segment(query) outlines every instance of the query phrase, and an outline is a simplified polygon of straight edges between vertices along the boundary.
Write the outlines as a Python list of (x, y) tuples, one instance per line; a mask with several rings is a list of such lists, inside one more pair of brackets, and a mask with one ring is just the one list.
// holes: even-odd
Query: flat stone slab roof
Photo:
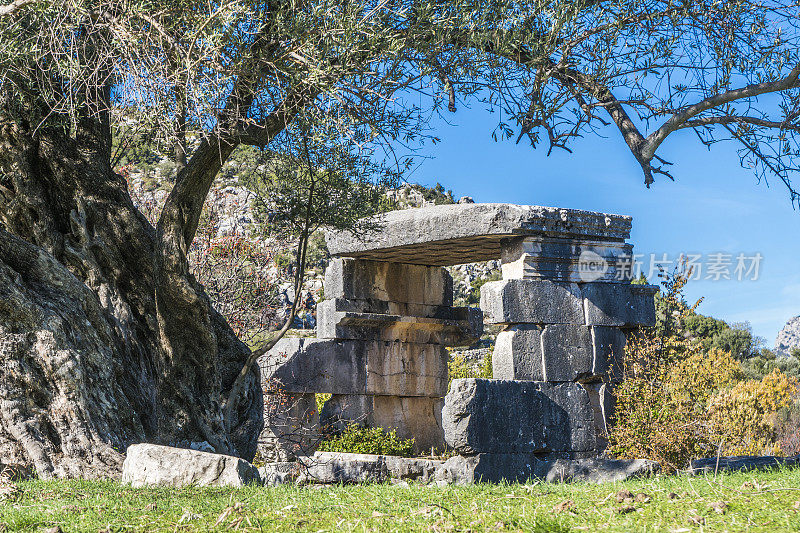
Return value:
[(620, 242), (629, 237), (632, 218), (627, 216), (561, 208), (493, 203), (477, 203), (433, 206), (429, 207), (395, 211), (374, 217), (381, 229), (359, 237), (347, 231), (331, 231), (326, 233), (327, 246), (332, 255), (364, 259), (434, 266), (444, 266), (497, 259), (501, 258), (501, 240), (510, 238), (534, 235)]

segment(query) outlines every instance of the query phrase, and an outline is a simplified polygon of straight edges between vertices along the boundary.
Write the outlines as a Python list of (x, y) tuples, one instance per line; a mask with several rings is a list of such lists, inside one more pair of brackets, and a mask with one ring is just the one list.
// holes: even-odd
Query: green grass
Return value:
[[(200, 488), (170, 489), (160, 488), (134, 489), (116, 483), (77, 481), (64, 482), (32, 481), (19, 484), (23, 491), (14, 501), (0, 503), (0, 530), (38, 531), (60, 525), (63, 531), (219, 531), (234, 529), (257, 531), (613, 531), (800, 531), (800, 470), (785, 470), (777, 472), (696, 477), (666, 477), (603, 485), (570, 484), (482, 485), (467, 487), (445, 487), (376, 485), (354, 486), (221, 489)], [(650, 502), (618, 503), (614, 495), (621, 489), (648, 494)], [(714, 502), (726, 502), (727, 508), (722, 515), (713, 510)], [(553, 508), (568, 501), (573, 502), (572, 511), (559, 511)], [(620, 511), (628, 505), (635, 510)], [(670, 492), (679, 496), (671, 500)]]

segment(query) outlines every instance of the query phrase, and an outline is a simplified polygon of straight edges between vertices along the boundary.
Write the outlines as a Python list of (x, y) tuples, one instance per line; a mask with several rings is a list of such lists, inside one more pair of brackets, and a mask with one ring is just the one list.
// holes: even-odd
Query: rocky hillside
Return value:
[[(253, 206), (254, 194), (242, 184), (237, 171), (240, 165), (234, 159), (226, 167), (209, 194), (195, 245), (195, 253), (191, 256), (198, 278), (206, 287), (219, 310), (227, 316), (238, 311), (245, 299), (242, 288), (254, 282), (272, 287), (271, 299), (251, 303), (253, 308), (237, 331), (245, 341), (248, 336), (244, 330), (253, 330), (247, 324), (258, 324), (258, 329), (274, 327), (280, 323), (296, 297), (293, 290), (291, 262), (292, 247), (264, 236), (258, 225), (258, 217)], [(154, 224), (172, 186), (174, 170), (168, 159), (153, 154), (145, 163), (128, 163), (118, 169), (126, 177), (132, 198), (139, 208)], [(328, 257), (324, 239), (318, 234), (310, 244), (312, 258), (301, 295), (301, 311), (295, 325), (297, 329), (315, 328), (315, 303), (324, 297), (323, 279)], [(431, 188), (416, 184), (408, 184), (386, 192), (388, 209), (410, 209), (442, 204), (474, 203), (471, 197), (454, 198), (452, 192), (438, 183)], [(478, 306), (480, 286), (487, 281), (499, 279), (499, 261), (453, 266), (450, 270), (454, 280), (455, 300), (457, 305)], [(231, 265), (219, 265), (207, 260), (197, 250), (223, 246), (235, 241), (246, 243), (272, 259), (264, 262), (242, 260)], [(238, 271), (252, 277), (235, 287), (230, 275), (238, 266)], [(265, 317), (256, 309), (269, 307), (271, 316)], [(262, 333), (258, 331), (251, 335), (258, 338)]]
[(778, 335), (776, 341), (776, 351), (782, 355), (788, 355), (794, 350), (800, 350), (800, 316), (796, 316), (789, 320)]

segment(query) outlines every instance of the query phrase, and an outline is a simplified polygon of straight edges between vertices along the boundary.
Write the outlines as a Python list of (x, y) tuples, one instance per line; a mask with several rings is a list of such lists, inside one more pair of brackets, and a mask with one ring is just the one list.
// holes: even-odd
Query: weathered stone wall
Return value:
[[(626, 243), (631, 224), (630, 217), (573, 210), (503, 204), (468, 204), (390, 213), (381, 218), (382, 229), (358, 240), (343, 232), (328, 234), (328, 246), (334, 258), (325, 275), (325, 301), (317, 306), (317, 339), (284, 339), (259, 361), (266, 386), (292, 400), (288, 417), (278, 413), (266, 416), (261, 455), (278, 458), (311, 452), (321, 424), (339, 429), (351, 421), (396, 430), (401, 438), (414, 437), (418, 453), (440, 447), (446, 442), (464, 456), (483, 458), (474, 464), (504, 463), (595, 456), (605, 445), (603, 437), (613, 413), (613, 385), (620, 379), (625, 345), (625, 330), (654, 323), (653, 286), (632, 286), (624, 265), (632, 259), (632, 246)], [(489, 322), (503, 326), (493, 353), (494, 380), (457, 380), (447, 393), (447, 346), (467, 345), (481, 337), (484, 313)], [(504, 280), (482, 286), (481, 309), (453, 308), (453, 281), (443, 266), (489, 259), (501, 259)], [(332, 393), (321, 414), (312, 409), (314, 393)], [(295, 431), (301, 438), (287, 439), (288, 430)]]
[(503, 280), (485, 284), (481, 291), (481, 307), (488, 321), (506, 327), (498, 336), (493, 355), (493, 374), (495, 379), (543, 382), (551, 384), (578, 384), (586, 394), (574, 399), (593, 411), (597, 453), (605, 448), (607, 431), (614, 411), (613, 388), (622, 376), (627, 330), (656, 322), (653, 296), (656, 286), (630, 284), (630, 274), (620, 270), (619, 265), (630, 264), (632, 248), (629, 244), (592, 239), (535, 236), (502, 241)]
[(317, 305), (317, 339), (283, 339), (259, 361), (265, 385), (280, 389), (271, 399), (285, 397), (300, 405), (309, 405), (314, 393), (332, 393), (321, 413), (299, 418), (294, 428), (276, 413), (266, 417), (261, 447), (262, 456), (281, 459), (314, 451), (314, 437), (319, 438), (320, 426), (338, 430), (353, 422), (396, 430), (400, 438), (414, 438), (417, 451), (424, 452), (444, 445), (441, 417), (443, 398), (447, 391), (447, 346), (468, 345), (479, 338), (484, 327), (480, 310), (452, 307), (453, 290), (452, 279), (445, 268), (344, 258), (333, 259), (326, 272), (325, 294), (327, 299)]

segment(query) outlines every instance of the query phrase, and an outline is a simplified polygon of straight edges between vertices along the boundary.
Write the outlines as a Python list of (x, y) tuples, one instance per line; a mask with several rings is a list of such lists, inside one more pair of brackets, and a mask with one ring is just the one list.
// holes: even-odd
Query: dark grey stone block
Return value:
[(582, 385), (587, 392), (593, 410), (595, 423), (595, 430), (597, 437), (597, 447), (598, 451), (605, 450), (608, 444), (607, 436), (608, 436), (615, 412), (616, 401), (613, 392), (612, 383), (594, 382), (596, 383), (582, 383)]
[(644, 459), (622, 460), (614, 460), (598, 458), (572, 459), (554, 459), (542, 460), (531, 454), (506, 454), (483, 453), (470, 456), (456, 456), (449, 459), (436, 470), (435, 478), (439, 482), (463, 485), (481, 482), (488, 483), (517, 483), (532, 480), (541, 480), (549, 482), (576, 482), (605, 483), (622, 481), (637, 477), (646, 477), (658, 473), (660, 469), (658, 463)]
[(591, 329), (581, 325), (558, 324), (556, 325), (547, 325), (542, 334), (542, 344), (544, 375), (544, 380), (552, 382), (573, 381), (591, 377), (594, 357), (594, 348)]
[(494, 379), (507, 379), (560, 382), (567, 381), (580, 381), (615, 380), (621, 376), (625, 344), (625, 335), (619, 328), (603, 326), (590, 327), (578, 325), (556, 324), (541, 326), (530, 324), (517, 324), (507, 328), (498, 335), (492, 358)]
[(581, 293), (576, 283), (560, 283), (543, 280), (533, 280), (513, 279), (486, 283), (481, 288), (481, 308), (490, 323), (505, 324), (527, 323), (538, 324), (584, 324), (584, 315)]
[(613, 283), (584, 283), (580, 287), (585, 303), (587, 325), (630, 327), (641, 325), (653, 325), (655, 321), (655, 308), (653, 296), (658, 290), (657, 286)]
[(521, 324), (510, 327), (498, 334), (492, 356), (493, 374), (494, 379), (509, 380), (545, 381), (542, 357), (542, 346), (541, 341), (542, 327), (531, 324)]
[(592, 327), (594, 357), (592, 367), (592, 376), (608, 378), (613, 381), (618, 381), (622, 379), (626, 341), (625, 333), (617, 327), (598, 326)]
[(632, 311), (629, 320), (631, 325), (651, 326), (655, 324), (656, 320), (655, 312), (654, 297), (659, 291), (659, 285), (631, 285), (631, 306)]
[(559, 451), (589, 451), (596, 449), (596, 442), (593, 413), (586, 391), (576, 383), (549, 383), (526, 381), (471, 379), (453, 379), (442, 413), (442, 421), (446, 443), (462, 454), (491, 453), (525, 453)]

